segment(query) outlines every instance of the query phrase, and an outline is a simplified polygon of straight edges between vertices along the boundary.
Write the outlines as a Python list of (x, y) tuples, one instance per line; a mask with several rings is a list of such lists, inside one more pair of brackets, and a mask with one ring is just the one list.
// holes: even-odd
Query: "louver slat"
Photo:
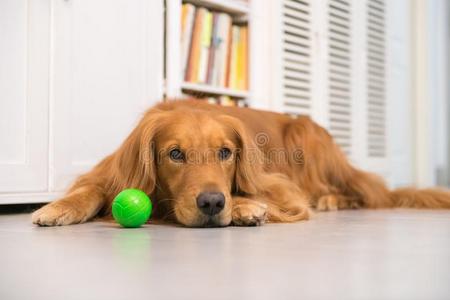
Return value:
[(351, 137), (352, 133), (351, 126), (351, 121), (352, 117), (351, 112), (351, 53), (350, 8), (350, 1), (340, 0), (329, 0), (328, 5), (328, 34), (329, 46), (328, 50), (329, 68), (328, 72), (329, 98), (329, 129), (336, 142), (347, 155), (351, 155)]
[(369, 157), (386, 157), (386, 147), (385, 102), (385, 83), (384, 79), (385, 75), (385, 4), (383, 0), (367, 0), (367, 70), (368, 74), (367, 78), (368, 108), (368, 130), (367, 134), (368, 138), (368, 153)]
[(296, 115), (303, 114), (311, 115), (311, 54), (311, 15), (310, 0), (283, 0), (283, 7), (282, 11), (283, 15), (283, 28), (282, 65), (283, 75), (282, 82), (283, 109), (285, 113)]

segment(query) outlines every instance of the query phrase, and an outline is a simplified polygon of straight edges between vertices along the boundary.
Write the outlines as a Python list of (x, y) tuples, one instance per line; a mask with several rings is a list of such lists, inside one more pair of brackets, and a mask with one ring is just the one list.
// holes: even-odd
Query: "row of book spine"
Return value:
[(186, 2), (182, 7), (181, 38), (181, 63), (185, 81), (195, 83), (200, 83), (215, 86), (241, 90), (247, 90), (248, 86), (248, 27), (245, 25), (239, 25), (233, 24), (232, 16), (222, 12), (214, 12), (202, 7), (197, 7)]

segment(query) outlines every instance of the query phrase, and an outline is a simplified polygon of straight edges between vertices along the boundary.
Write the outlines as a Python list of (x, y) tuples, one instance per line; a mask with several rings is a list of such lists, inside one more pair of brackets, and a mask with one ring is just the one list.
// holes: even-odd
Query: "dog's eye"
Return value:
[(169, 152), (170, 159), (171, 159), (178, 162), (184, 161), (184, 156), (183, 152), (179, 149), (174, 149)]
[(221, 160), (225, 160), (229, 158), (230, 157), (232, 153), (230, 149), (225, 147), (220, 149), (218, 155), (219, 155), (219, 159)]

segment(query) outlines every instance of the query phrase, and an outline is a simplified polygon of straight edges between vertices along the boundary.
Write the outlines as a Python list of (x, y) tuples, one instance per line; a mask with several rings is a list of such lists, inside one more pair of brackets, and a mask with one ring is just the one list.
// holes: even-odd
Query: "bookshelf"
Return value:
[[(204, 97), (214, 97), (227, 96), (234, 100), (248, 103), (251, 92), (250, 78), (247, 78), (248, 86), (247, 90), (236, 89), (204, 83), (196, 83), (185, 81), (182, 66), (181, 22), (182, 18), (182, 7), (183, 3), (189, 3), (199, 7), (203, 7), (215, 12), (223, 12), (231, 15), (234, 24), (246, 24), (250, 29), (250, 23), (249, 18), (250, 8), (249, 1), (237, 0), (166, 0), (165, 49), (165, 96), (168, 98), (182, 98), (186, 95), (194, 95)], [(251, 56), (252, 47), (248, 39), (248, 54), (249, 60)], [(247, 61), (247, 76), (250, 77), (249, 66), (249, 61)]]
[(181, 87), (182, 90), (195, 92), (196, 93), (204, 94), (214, 96), (218, 96), (220, 95), (243, 99), (247, 98), (249, 94), (248, 91), (240, 90), (233, 89), (220, 87), (204, 84), (200, 84), (188, 82), (182, 82)]
[(236, 0), (188, 0), (183, 2), (191, 3), (195, 5), (204, 7), (220, 11), (227, 12), (231, 14), (238, 15), (247, 15), (249, 12), (249, 8), (248, 1)]

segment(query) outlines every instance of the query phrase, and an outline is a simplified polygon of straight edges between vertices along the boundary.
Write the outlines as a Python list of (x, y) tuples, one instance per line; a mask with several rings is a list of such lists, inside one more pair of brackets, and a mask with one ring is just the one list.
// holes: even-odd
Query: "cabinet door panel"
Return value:
[(48, 176), (48, 105), (49, 67), (49, 23), (50, 1), (16, 0), (1, 0), (0, 5), (0, 166), (0, 192), (41, 192), (47, 190)]
[(52, 182), (52, 190), (63, 190), (74, 177), (89, 169), (101, 159), (116, 149), (135, 125), (144, 110), (159, 99), (162, 95), (163, 6), (161, 1), (138, 0), (134, 1), (116, 0), (78, 0), (74, 1), (55, 1), (54, 46), (55, 50), (53, 86), (54, 94), (53, 104), (54, 154), (54, 174)]

